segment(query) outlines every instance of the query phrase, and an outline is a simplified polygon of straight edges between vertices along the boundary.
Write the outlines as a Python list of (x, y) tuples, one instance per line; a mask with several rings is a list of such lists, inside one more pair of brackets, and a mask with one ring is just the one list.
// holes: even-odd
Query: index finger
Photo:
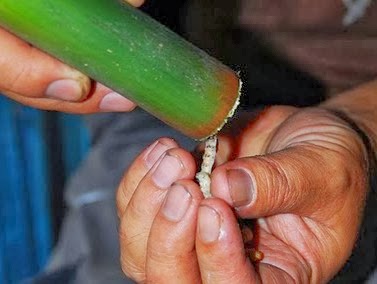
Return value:
[(166, 151), (179, 145), (176, 142), (169, 138), (161, 138), (156, 141), (141, 153), (136, 159), (127, 171), (119, 186), (117, 193), (116, 199), (117, 203), (118, 215), (122, 216), (134, 192), (141, 181), (152, 167), (164, 153)]

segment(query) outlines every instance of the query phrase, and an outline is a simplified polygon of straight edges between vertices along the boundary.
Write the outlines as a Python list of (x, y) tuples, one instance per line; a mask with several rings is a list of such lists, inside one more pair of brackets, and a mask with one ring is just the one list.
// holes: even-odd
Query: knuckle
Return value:
[[(9, 62), (8, 63), (8, 59), (4, 59), (4, 62), (1, 62), (4, 67), (9, 72), (6, 72), (6, 79), (3, 81), (7, 82), (5, 89), (12, 91), (17, 93), (24, 86), (26, 81), (33, 81), (40, 80), (40, 70), (36, 70), (38, 65), (36, 64), (30, 64), (30, 61), (23, 61), (15, 65), (13, 61)], [(28, 58), (32, 61), (35, 60), (35, 55), (37, 51), (34, 47), (30, 47), (24, 50), (28, 53), (24, 56)], [(13, 58), (11, 55), (9, 58)]]
[(332, 171), (335, 173), (332, 176), (332, 185), (336, 188), (341, 192), (347, 191), (351, 189), (357, 188), (361, 186), (365, 186), (366, 181), (367, 177), (367, 169), (366, 162), (361, 157), (357, 158), (351, 154), (347, 153), (343, 153), (339, 155), (333, 155), (336, 156), (335, 161), (332, 167)]
[(20, 84), (24, 84), (26, 78), (32, 73), (31, 71), (32, 67), (29, 65), (24, 64), (20, 65), (17, 65), (18, 68), (13, 68), (13, 72), (10, 72), (6, 81), (8, 82), (6, 89), (17, 92), (18, 89)]

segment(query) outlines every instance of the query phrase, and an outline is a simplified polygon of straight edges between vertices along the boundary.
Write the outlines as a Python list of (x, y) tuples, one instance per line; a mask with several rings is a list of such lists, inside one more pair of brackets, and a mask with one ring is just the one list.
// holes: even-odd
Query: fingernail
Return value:
[(102, 112), (123, 112), (128, 111), (134, 108), (134, 103), (127, 99), (121, 95), (115, 92), (111, 92), (103, 97), (100, 103), (99, 107)]
[(227, 171), (227, 177), (230, 196), (233, 202), (233, 206), (238, 207), (244, 206), (250, 203), (252, 199), (253, 195), (254, 187), (250, 175), (246, 171), (239, 169), (232, 169)]
[(198, 227), (200, 239), (205, 243), (210, 243), (215, 241), (219, 238), (221, 221), (219, 214), (213, 209), (210, 207), (206, 206), (202, 206), (199, 208), (198, 217)]
[(161, 141), (156, 141), (155, 143), (151, 145), (149, 150), (147, 150), (145, 161), (148, 168), (152, 168), (152, 167), (158, 160), (165, 151), (169, 149), (168, 145), (163, 144)]
[(183, 171), (183, 165), (179, 158), (176, 157), (168, 154), (166, 154), (162, 159), (152, 175), (152, 179), (157, 186), (161, 188), (167, 188), (171, 186), (180, 176)]
[(86, 91), (86, 87), (82, 85), (79, 81), (72, 79), (63, 79), (52, 82), (47, 88), (45, 94), (48, 97), (65, 101), (78, 101), (84, 97)]
[(185, 187), (181, 185), (175, 184), (169, 190), (164, 204), (162, 208), (162, 212), (166, 219), (175, 222), (179, 222), (184, 216), (190, 204), (192, 199), (191, 194), (187, 191)]

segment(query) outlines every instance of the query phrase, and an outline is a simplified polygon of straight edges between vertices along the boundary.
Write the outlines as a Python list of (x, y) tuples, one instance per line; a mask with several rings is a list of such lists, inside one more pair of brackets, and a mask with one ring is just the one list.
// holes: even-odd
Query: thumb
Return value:
[(294, 213), (306, 216), (323, 207), (323, 204), (330, 204), (345, 188), (349, 188), (349, 179), (343, 177), (347, 176), (347, 168), (338, 156), (331, 151), (318, 153), (307, 145), (300, 145), (278, 152), (264, 156), (241, 158), (227, 163), (215, 169), (212, 175), (211, 191), (214, 196), (223, 199), (236, 208), (240, 216), (244, 218), (255, 218), (286, 213)]
[(33, 47), (5, 30), (0, 29), (0, 38), (2, 43), (0, 46), (0, 72), (2, 76), (0, 83), (0, 91), (20, 94), (26, 97), (36, 98), (39, 97), (47, 97), (69, 101), (79, 101), (85, 98), (89, 92), (90, 88), (90, 81), (88, 77)]
[[(55, 110), (79, 113), (85, 113), (101, 111), (126, 111), (130, 110), (134, 107), (133, 103), (108, 89), (103, 86), (98, 87), (99, 91), (97, 93), (97, 84), (92, 84), (89, 77), (74, 69), (64, 64), (58, 60), (27, 43), (4, 29), (0, 28), (0, 74), (2, 74), (2, 79), (0, 82), (0, 92), (9, 97), (23, 104), (43, 109)], [(143, 4), (144, 0), (127, 0), (131, 5), (136, 6)], [(79, 104), (73, 104), (77, 102), (82, 102)]]

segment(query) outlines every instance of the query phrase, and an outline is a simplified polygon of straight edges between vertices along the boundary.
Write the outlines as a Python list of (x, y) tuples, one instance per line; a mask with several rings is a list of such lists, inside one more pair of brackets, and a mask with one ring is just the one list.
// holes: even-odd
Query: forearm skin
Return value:
[(332, 98), (321, 104), (322, 107), (330, 108), (344, 112), (358, 124), (365, 131), (372, 143), (375, 150), (377, 145), (377, 79), (348, 91), (340, 94)]
[(373, 217), (376, 215), (377, 201), (377, 179), (376, 168), (377, 162), (375, 153), (377, 148), (377, 79), (368, 83), (332, 98), (320, 105), (322, 107), (342, 112), (356, 123), (358, 128), (362, 131), (364, 135), (360, 135), (360, 131), (355, 130), (363, 141), (368, 157), (368, 164), (369, 188), (365, 203), (362, 222), (359, 230), (357, 242), (351, 256), (343, 268), (331, 282), (333, 284), (351, 282), (351, 281), (360, 283), (366, 281), (375, 270), (377, 258), (376, 259), (377, 251), (375, 245), (377, 238), (375, 233), (377, 229), (377, 219)]

